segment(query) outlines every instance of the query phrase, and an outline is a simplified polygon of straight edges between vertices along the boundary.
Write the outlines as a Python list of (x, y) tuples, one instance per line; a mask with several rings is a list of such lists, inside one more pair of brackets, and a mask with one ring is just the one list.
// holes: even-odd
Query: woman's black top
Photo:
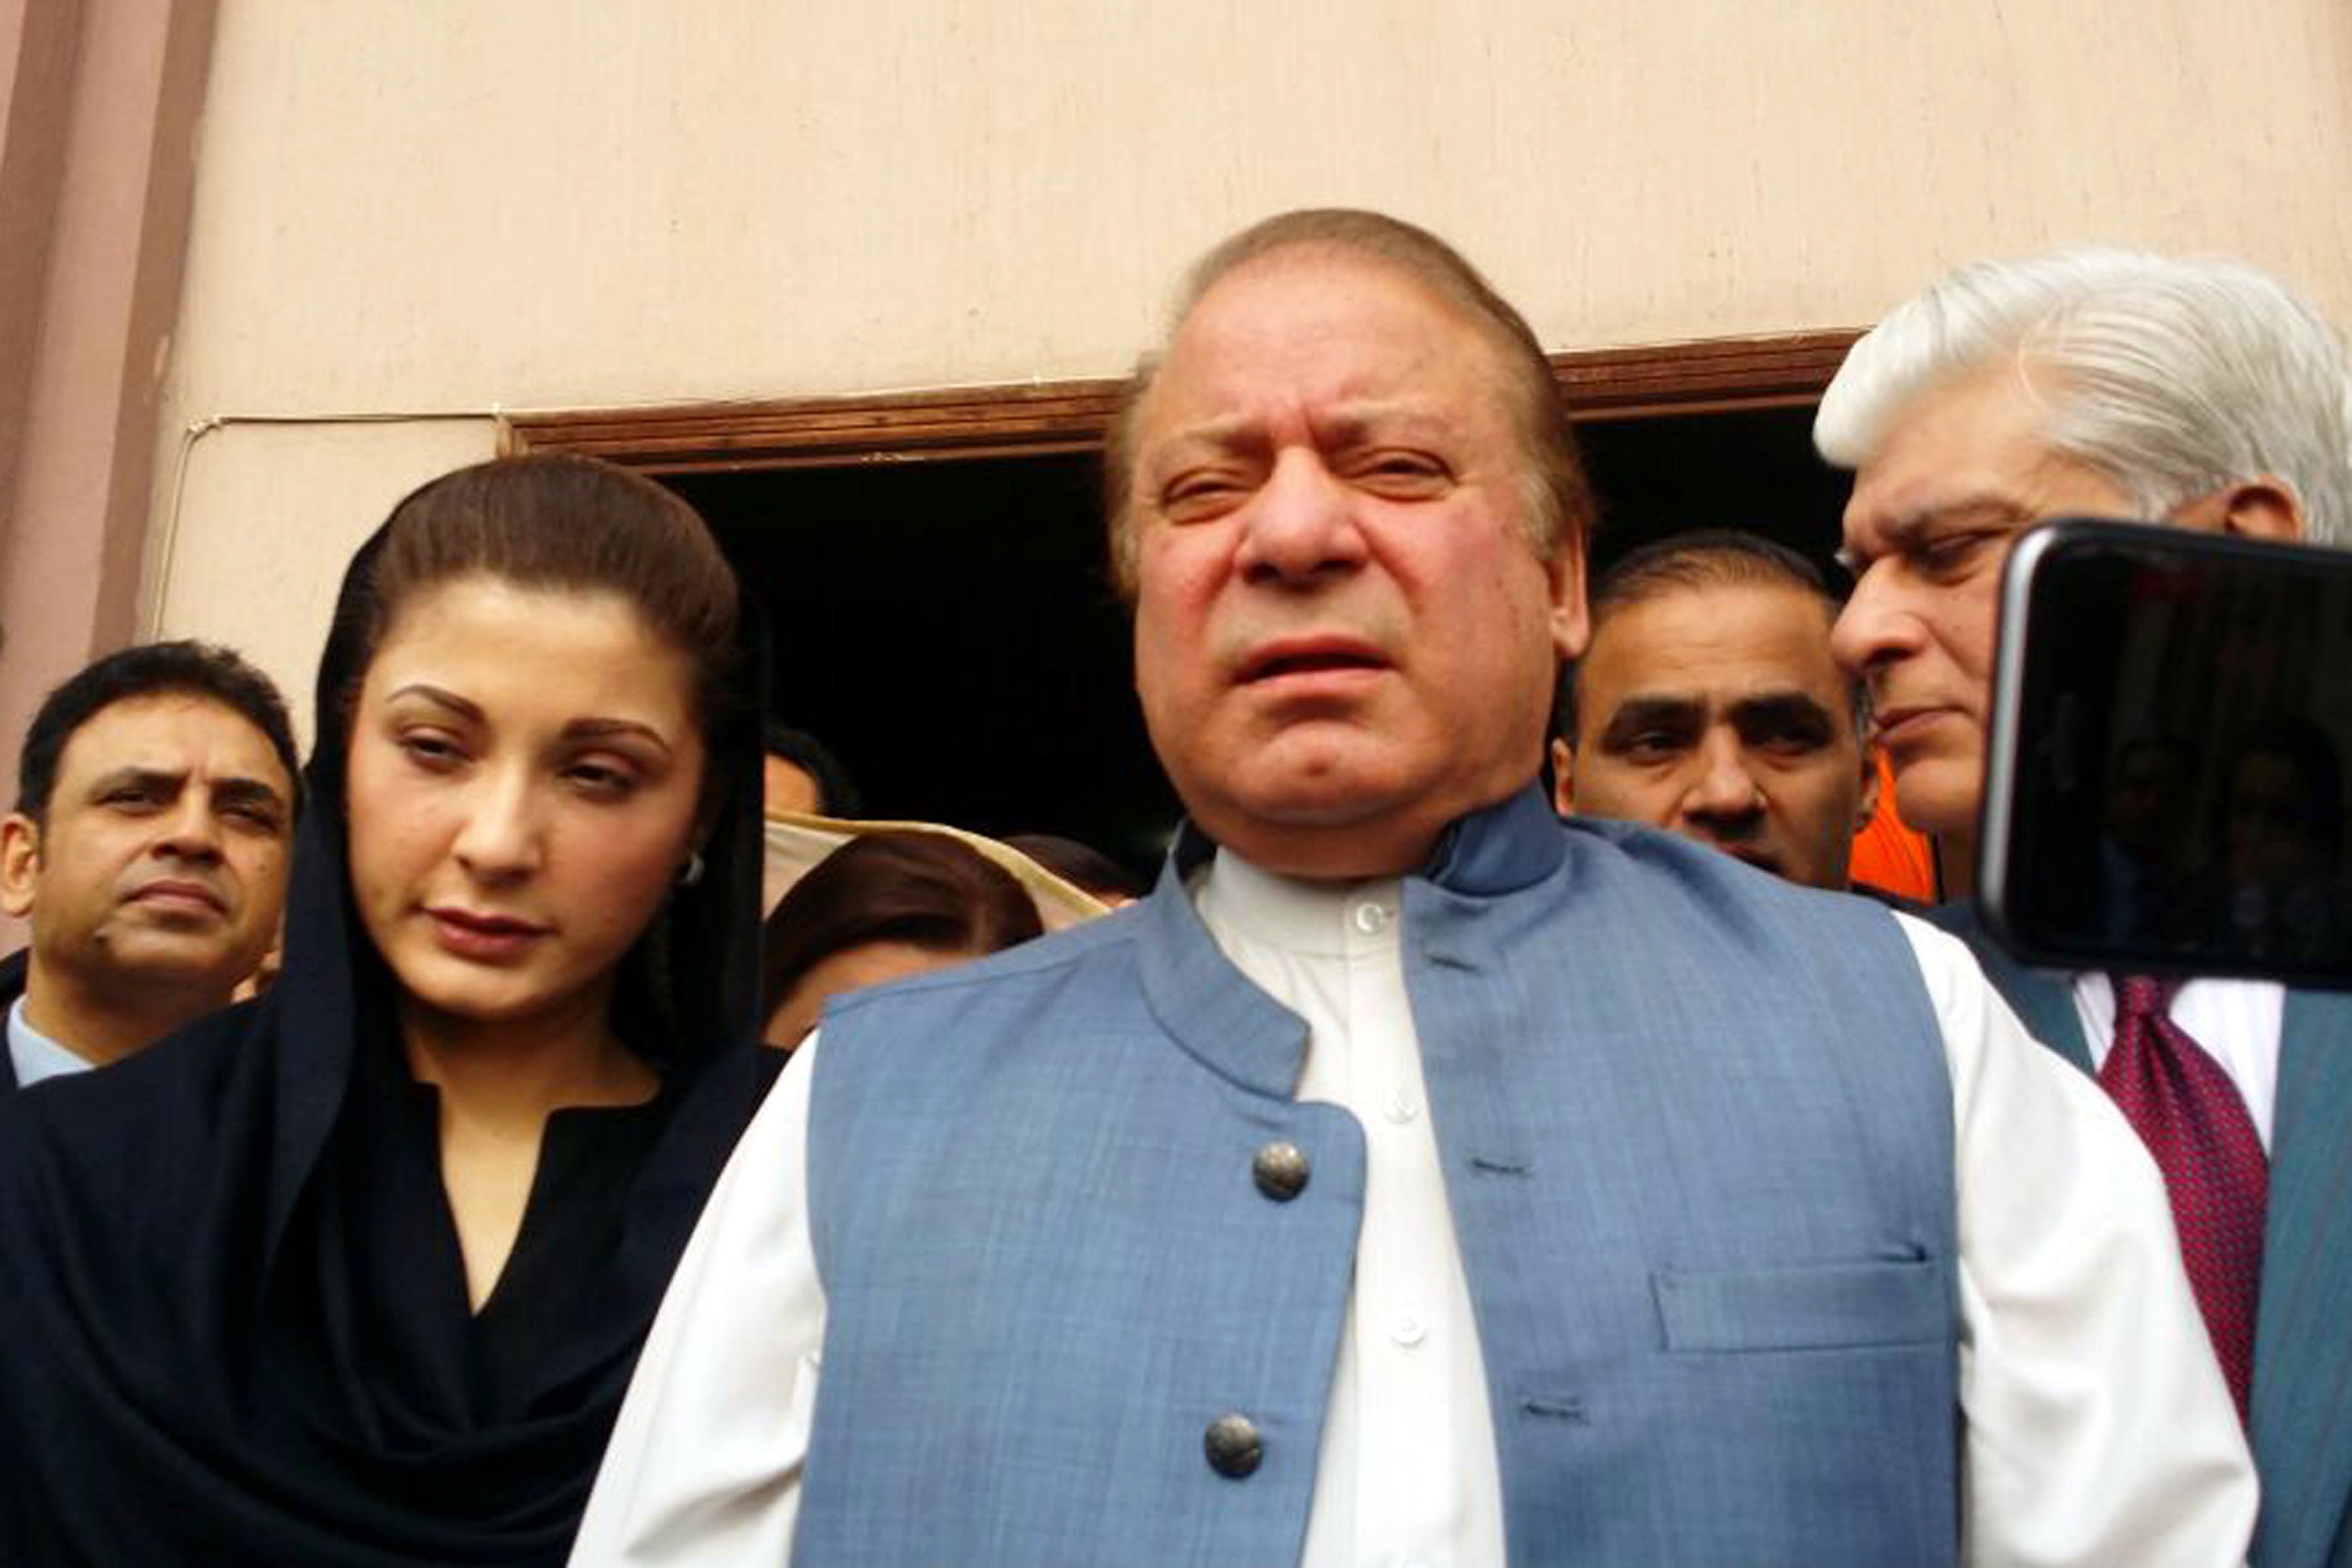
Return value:
[(558, 1111), (550, 1122), (523, 1227), (491, 1297), (475, 1316), (440, 1172), (433, 1093), (413, 1081), (394, 1031), (394, 986), (352, 911), (344, 852), (343, 720), (335, 699), (354, 671), (351, 578), (317, 685), (322, 698), (289, 892), (286, 965), (268, 996), (204, 1020), (117, 1067), (0, 1098), (0, 1563), (16, 1563), (556, 1564), (564, 1559), (644, 1334), (703, 1201), (774, 1068), (758, 1042), (759, 742), (751, 714), (730, 716), (709, 751), (723, 786), (700, 882), (679, 889), (624, 963), (614, 1023), (661, 1077), (657, 1097), (644, 1107)]
[[(627, 1198), (666, 1122), (672, 1099), (665, 1093), (640, 1106), (559, 1109), (545, 1124), (538, 1163), (518, 1233), (491, 1292), (478, 1310), (471, 1307), (465, 1268), (440, 1173), (439, 1094), (432, 1086), (412, 1082), (364, 1102), (367, 1125), (337, 1143), (335, 1160), (375, 1163), (391, 1180), (335, 1182), (340, 1191), (363, 1194), (373, 1209), (353, 1217), (372, 1229), (407, 1232), (412, 1293), (448, 1324), (465, 1326), (466, 1398), (472, 1422), (490, 1426), (522, 1419), (539, 1391), (536, 1375), (546, 1352), (548, 1304), (574, 1299), (591, 1289), (620, 1248), (627, 1223)], [(418, 1216), (437, 1216), (440, 1223), (416, 1223)]]

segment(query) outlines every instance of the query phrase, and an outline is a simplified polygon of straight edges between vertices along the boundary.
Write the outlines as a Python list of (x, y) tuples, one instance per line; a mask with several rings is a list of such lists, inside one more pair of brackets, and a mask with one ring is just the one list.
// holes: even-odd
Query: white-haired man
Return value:
[[(1858, 585), (1832, 637), (1840, 661), (1868, 679), (1906, 820), (1937, 836), (1947, 889), (1964, 896), (1973, 885), (2000, 569), (2013, 538), (2034, 522), (2070, 513), (2137, 518), (2256, 538), (2352, 543), (2352, 396), (2342, 341), (2314, 309), (2269, 275), (2235, 262), (2083, 250), (1961, 268), (1892, 313), (1855, 346), (1825, 396), (1814, 430), (1822, 455), (1856, 473), (1843, 531)], [(2164, 1164), (2184, 1252), (2218, 1355), (2249, 1427), (2265, 1493), (2253, 1561), (2263, 1568), (2352, 1562), (2352, 1002), (2254, 983), (2198, 979), (2178, 988), (2137, 978), (2028, 971), (1982, 940), (1964, 903), (1948, 914), (2038, 1037), (2108, 1087)]]

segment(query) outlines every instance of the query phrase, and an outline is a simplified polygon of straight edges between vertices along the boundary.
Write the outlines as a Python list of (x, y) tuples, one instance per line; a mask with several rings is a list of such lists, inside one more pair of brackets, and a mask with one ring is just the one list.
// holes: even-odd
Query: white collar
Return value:
[(31, 1026), (26, 1017), (26, 999), (20, 995), (9, 1008), (6, 1026), (8, 1047), (19, 1088), (27, 1087), (47, 1078), (89, 1069), (93, 1064)]
[(1270, 872), (1222, 847), (1194, 878), (1191, 890), (1201, 917), (1213, 931), (1231, 931), (1243, 940), (1302, 956), (1343, 956), (1394, 942), (1402, 884), (1394, 878), (1356, 881), (1307, 879)]

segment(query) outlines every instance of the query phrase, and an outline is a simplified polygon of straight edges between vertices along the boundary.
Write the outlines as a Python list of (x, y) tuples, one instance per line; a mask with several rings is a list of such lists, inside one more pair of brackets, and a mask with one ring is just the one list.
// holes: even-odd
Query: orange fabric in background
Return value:
[(1849, 880), (1928, 905), (1938, 901), (1933, 849), (1927, 837), (1902, 823), (1896, 809), (1895, 782), (1884, 750), (1873, 748), (1878, 778), (1877, 808), (1869, 825), (1855, 837), (1849, 865)]

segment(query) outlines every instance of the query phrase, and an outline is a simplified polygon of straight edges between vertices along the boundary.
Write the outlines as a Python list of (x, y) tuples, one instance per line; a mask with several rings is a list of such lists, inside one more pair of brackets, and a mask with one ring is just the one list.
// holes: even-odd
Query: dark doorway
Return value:
[[(773, 637), (775, 700), (781, 718), (818, 735), (844, 759), (865, 795), (868, 816), (944, 821), (989, 834), (1055, 831), (1094, 844), (1142, 873), (1152, 870), (1179, 808), (1150, 752), (1132, 694), (1126, 616), (1105, 575), (1095, 457), (1082, 453), (675, 475), (666, 479), (702, 512), (766, 607)], [(1825, 563), (1834, 548), (1846, 479), (1820, 463), (1810, 446), (1810, 407), (1598, 421), (1580, 431), (1604, 514), (1593, 553), (1601, 566), (1635, 543), (1691, 527), (1732, 526), (1760, 531)]]
[(1830, 568), (1839, 542), (1839, 521), (1850, 486), (1849, 476), (1824, 464), (1811, 445), (1811, 406), (1598, 422), (1580, 427), (1579, 435), (1602, 513), (1593, 549), (1595, 568), (1602, 568), (1637, 544), (1693, 528), (1725, 526), (1763, 534)]
[(772, 700), (778, 717), (823, 739), (854, 774), (869, 816), (941, 821), (998, 837), (1025, 831), (1058, 832), (1094, 845), (1141, 872), (1154, 865), (1179, 810), (1150, 752), (1132, 693), (1126, 615), (1104, 573), (1094, 456), (1078, 454), (673, 476), (666, 479), (709, 520), (745, 582), (755, 584), (766, 607), (773, 650)]

